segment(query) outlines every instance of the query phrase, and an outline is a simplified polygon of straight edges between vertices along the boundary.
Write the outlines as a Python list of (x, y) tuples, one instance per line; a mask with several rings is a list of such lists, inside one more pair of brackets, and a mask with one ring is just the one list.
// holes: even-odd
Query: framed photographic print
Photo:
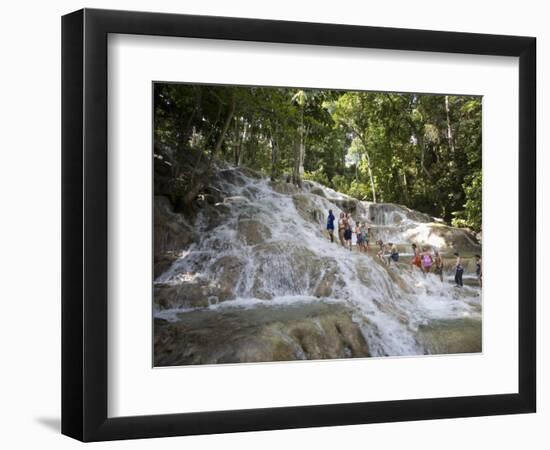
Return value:
[(63, 178), (62, 433), (84, 441), (91, 441), (535, 412), (536, 397), (536, 355), (535, 38), (231, 18), (83, 9), (62, 18), (62, 174)]

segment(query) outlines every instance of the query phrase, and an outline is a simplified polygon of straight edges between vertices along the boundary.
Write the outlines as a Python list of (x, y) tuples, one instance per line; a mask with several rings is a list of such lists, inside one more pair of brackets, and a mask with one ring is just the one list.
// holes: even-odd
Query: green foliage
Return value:
[(350, 184), (346, 177), (342, 175), (337, 175), (333, 177), (332, 182), (332, 186), (335, 190), (343, 193), (347, 193), (349, 190)]
[[(296, 174), (298, 147), (301, 143), (305, 152), (303, 178), (316, 181), (362, 200), (399, 203), (453, 223), (477, 230), (481, 230), (481, 98), (468, 96), (453, 96), (253, 87), (209, 86), (174, 84), (155, 84), (155, 152), (170, 163), (171, 173), (167, 176), (165, 172), (155, 174), (155, 188), (169, 190), (176, 182), (188, 189), (194, 178), (193, 173), (200, 172), (211, 158), (221, 159), (233, 165), (243, 165), (262, 172), (274, 178), (287, 174)], [(224, 122), (232, 105), (236, 106), (230, 125), (224, 134)], [(219, 150), (214, 156), (217, 143), (221, 143)]]
[(315, 171), (309, 172), (305, 172), (303, 177), (305, 180), (309, 180), (317, 182), (326, 186), (330, 186), (330, 183), (326, 174), (323, 169), (324, 168), (320, 168), (320, 169)]
[(360, 200), (371, 200), (370, 195), (370, 188), (368, 184), (354, 180), (350, 184), (349, 188), (347, 190), (347, 194)]
[(481, 230), (482, 204), (482, 180), (481, 171), (476, 171), (475, 173), (467, 177), (467, 181), (463, 185), (465, 193), (466, 201), (464, 205), (464, 210), (454, 213), (455, 216), (452, 221), (453, 226), (464, 227), (468, 227), (477, 230)]

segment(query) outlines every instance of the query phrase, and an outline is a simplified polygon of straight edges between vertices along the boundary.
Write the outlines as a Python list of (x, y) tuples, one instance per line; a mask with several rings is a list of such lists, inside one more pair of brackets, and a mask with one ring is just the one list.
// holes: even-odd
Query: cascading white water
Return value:
[[(336, 243), (331, 243), (325, 230), (325, 217), (330, 208), (337, 218), (348, 197), (312, 182), (294, 196), (275, 191), (267, 178), (248, 176), (240, 169), (228, 168), (215, 182), (224, 195), (224, 220), (216, 225), (200, 214), (193, 227), (200, 238), (182, 253), (177, 261), (154, 281), (159, 285), (178, 285), (201, 280), (205, 283), (216, 284), (232, 270), (234, 274), (234, 294), (224, 302), (215, 296), (209, 297), (210, 309), (252, 308), (268, 305), (273, 308), (303, 302), (344, 303), (354, 311), (353, 319), (360, 326), (372, 356), (422, 354), (427, 352), (417, 335), (419, 327), (438, 321), (468, 319), (481, 320), (481, 297), (479, 288), (471, 286), (457, 289), (433, 275), (426, 276), (404, 264), (388, 268), (376, 258), (372, 246), (370, 254), (349, 251)], [(376, 234), (402, 244), (410, 242), (407, 233), (424, 225), (401, 210), (379, 211), (373, 222), (368, 202), (356, 203), (353, 216), (356, 220), (367, 221)], [(156, 317), (173, 320), (190, 309), (156, 309)]]

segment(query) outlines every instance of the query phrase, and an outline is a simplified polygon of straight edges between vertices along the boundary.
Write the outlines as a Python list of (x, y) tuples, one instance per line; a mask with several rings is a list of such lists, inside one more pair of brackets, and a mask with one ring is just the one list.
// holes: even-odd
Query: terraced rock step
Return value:
[(358, 324), (352, 320), (353, 312), (343, 304), (314, 302), (279, 306), (258, 306), (251, 308), (204, 309), (177, 315), (179, 320), (172, 322), (155, 318), (155, 337), (154, 344), (155, 366), (277, 361), (363, 357), (369, 356), (369, 349)]

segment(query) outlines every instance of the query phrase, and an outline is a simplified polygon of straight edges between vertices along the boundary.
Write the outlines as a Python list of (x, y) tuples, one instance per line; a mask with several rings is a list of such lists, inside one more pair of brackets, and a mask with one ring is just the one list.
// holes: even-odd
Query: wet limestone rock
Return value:
[(159, 275), (171, 265), (181, 251), (187, 247), (194, 240), (195, 236), (192, 228), (180, 213), (175, 213), (168, 198), (164, 196), (154, 196), (154, 273), (155, 277)]
[(440, 320), (424, 325), (419, 328), (418, 340), (422, 343), (428, 354), (446, 354), (469, 353), (478, 353), (482, 351), (482, 328), (480, 320), (468, 319), (458, 319), (456, 320)]
[(214, 288), (210, 292), (210, 296), (215, 296), (220, 301), (234, 299), (236, 295), (235, 291), (246, 263), (241, 259), (234, 256), (226, 255), (218, 259), (211, 267), (212, 276)]
[(203, 280), (196, 280), (175, 284), (156, 284), (154, 288), (154, 299), (155, 305), (158, 309), (189, 308), (205, 307), (209, 305), (210, 290), (207, 282)]
[(180, 275), (173, 283), (156, 283), (154, 290), (154, 299), (156, 307), (160, 309), (183, 308), (203, 308), (211, 304), (234, 299), (236, 295), (236, 289), (245, 264), (243, 260), (234, 256), (224, 255), (212, 264), (208, 277), (185, 274)]
[(322, 276), (314, 291), (313, 295), (319, 298), (327, 297), (331, 297), (334, 291), (334, 287), (343, 287), (343, 283), (342, 279), (338, 276), (338, 272), (335, 266), (325, 271)]
[(250, 178), (256, 179), (260, 179), (264, 178), (264, 175), (260, 172), (244, 166), (240, 166), (237, 170), (246, 176)]
[(284, 194), (289, 195), (295, 194), (299, 192), (299, 190), (294, 184), (285, 182), (286, 181), (273, 181), (270, 183), (270, 187), (276, 192), (280, 194)]
[(404, 232), (404, 234), (410, 242), (415, 242), (421, 245), (433, 246), (440, 249), (450, 249), (461, 252), (470, 253), (477, 253), (481, 252), (481, 246), (474, 233), (466, 229), (452, 227), (441, 223), (428, 223), (426, 224), (421, 224)]
[[(321, 257), (305, 247), (282, 241), (277, 241), (259, 245), (254, 248), (254, 283), (253, 288), (255, 295), (259, 298), (266, 298), (264, 294), (268, 293), (267, 299), (273, 294), (277, 295), (281, 292), (294, 295), (310, 295), (314, 293), (323, 275), (328, 271), (335, 269), (335, 262), (327, 257)], [(329, 292), (326, 286), (324, 292)]]
[(300, 193), (292, 195), (292, 199), (295, 207), (298, 213), (304, 220), (317, 224), (323, 224), (325, 219), (325, 212), (315, 203), (314, 198), (311, 194)]
[(379, 225), (398, 225), (407, 220), (423, 223), (428, 223), (433, 221), (433, 218), (426, 214), (413, 210), (401, 205), (390, 203), (368, 203), (368, 210), (369, 220), (373, 223)]
[(237, 224), (237, 235), (239, 239), (248, 245), (255, 245), (260, 244), (271, 238), (271, 232), (269, 228), (261, 222), (257, 220), (253, 219), (240, 219)]
[(341, 304), (305, 303), (282, 307), (259, 306), (252, 309), (231, 308), (223, 311), (215, 310), (203, 310), (182, 314), (177, 322), (155, 321), (154, 345), (155, 366), (252, 362), (324, 359), (359, 357), (369, 357), (369, 350), (359, 325), (352, 320), (352, 311)]

